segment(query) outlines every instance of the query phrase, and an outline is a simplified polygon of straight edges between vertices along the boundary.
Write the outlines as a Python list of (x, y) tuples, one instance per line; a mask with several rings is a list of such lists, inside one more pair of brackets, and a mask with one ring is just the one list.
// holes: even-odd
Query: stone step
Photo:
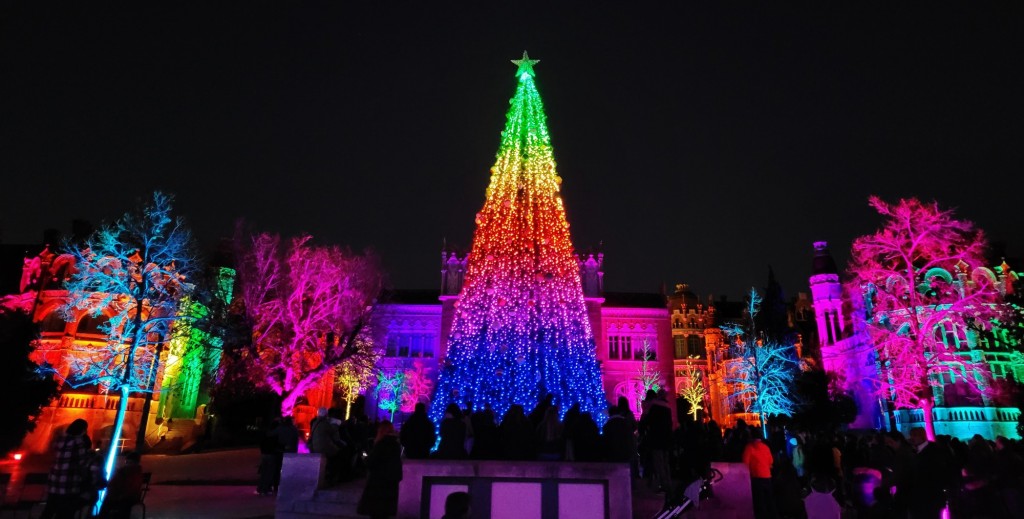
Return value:
[(361, 516), (356, 513), (356, 503), (342, 503), (323, 501), (303, 501), (294, 503), (292, 513), (303, 514), (311, 516), (325, 516), (348, 519), (365, 519), (365, 516)]
[(342, 504), (350, 504), (354, 505), (358, 503), (362, 491), (362, 487), (357, 488), (348, 488), (320, 490), (316, 491), (312, 501), (321, 502), (326, 502)]

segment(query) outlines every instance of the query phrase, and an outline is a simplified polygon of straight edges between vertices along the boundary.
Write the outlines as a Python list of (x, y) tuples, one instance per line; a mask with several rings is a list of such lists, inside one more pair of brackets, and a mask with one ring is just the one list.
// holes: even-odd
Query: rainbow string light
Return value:
[(549, 392), (563, 413), (574, 403), (603, 424), (606, 403), (593, 338), (582, 291), (579, 270), (560, 193), (561, 178), (557, 174), (543, 106), (534, 81), (533, 64), (525, 52), (522, 60), (512, 60), (517, 66), (518, 87), (510, 107), (483, 208), (476, 216), (477, 227), (462, 290), (456, 306), (446, 359), (441, 370), (430, 414), (436, 424), (443, 416), (445, 406), (453, 402), (465, 409), (471, 402), (475, 411), (490, 405), (500, 419), (512, 404), (521, 404), (528, 413)]

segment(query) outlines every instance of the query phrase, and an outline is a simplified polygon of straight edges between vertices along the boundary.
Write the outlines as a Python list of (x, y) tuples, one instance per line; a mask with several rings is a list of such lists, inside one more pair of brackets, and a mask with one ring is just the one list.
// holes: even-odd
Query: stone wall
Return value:
[(426, 517), (432, 519), (441, 517), (445, 498), (450, 492), (467, 491), (471, 494), (473, 517), (529, 519), (535, 518), (626, 519), (632, 517), (632, 497), (628, 465), (608, 463), (574, 463), (491, 461), (439, 461), (405, 460), (404, 475), (400, 488), (398, 517), (402, 519)]

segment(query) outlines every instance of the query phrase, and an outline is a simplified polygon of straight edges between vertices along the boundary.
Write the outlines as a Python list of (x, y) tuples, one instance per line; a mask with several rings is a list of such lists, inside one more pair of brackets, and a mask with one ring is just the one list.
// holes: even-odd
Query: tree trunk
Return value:
[(927, 398), (923, 398), (921, 402), (921, 406), (924, 416), (924, 421), (926, 434), (928, 441), (935, 441), (936, 437), (933, 414), (934, 404), (934, 396), (928, 396)]
[(141, 418), (136, 439), (136, 451), (141, 452), (146, 449), (148, 445), (145, 439), (148, 426), (148, 420), (153, 398), (160, 361), (163, 349), (164, 342), (162, 339), (157, 345), (153, 361), (149, 375), (149, 381), (146, 388), (144, 402), (141, 413)]
[[(110, 481), (113, 475), (115, 462), (120, 443), (120, 439), (128, 406), (130, 392), (128, 385), (122, 385), (120, 391), (120, 399), (115, 417), (114, 426), (111, 436), (109, 440), (103, 466), (103, 473), (106, 480)], [(98, 515), (102, 506), (106, 491), (105, 489), (99, 491), (97, 495), (97, 501), (94, 505), (93, 512), (94, 516)]]
[(302, 391), (291, 390), (293, 391), (286, 392), (282, 394), (281, 411), (281, 416), (284, 417), (293, 415), (295, 405), (298, 399), (302, 395)]

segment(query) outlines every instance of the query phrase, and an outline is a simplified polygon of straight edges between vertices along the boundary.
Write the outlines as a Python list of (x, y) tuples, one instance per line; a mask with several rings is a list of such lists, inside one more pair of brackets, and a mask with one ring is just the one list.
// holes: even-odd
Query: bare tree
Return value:
[[(988, 328), (1000, 295), (994, 281), (975, 270), (984, 266), (983, 254), (986, 244), (983, 233), (970, 222), (953, 218), (953, 211), (940, 209), (936, 203), (925, 204), (916, 199), (903, 199), (892, 205), (872, 196), (869, 202), (886, 220), (875, 234), (858, 237), (853, 243), (848, 292), (863, 298), (867, 328), (878, 352), (881, 371), (879, 395), (890, 400), (898, 407), (922, 408), (928, 438), (935, 439), (933, 411), (935, 404), (934, 385), (941, 385), (941, 376), (953, 373), (984, 394), (990, 378), (984, 363), (973, 361), (967, 351), (966, 335), (971, 329)], [(964, 342), (962, 352), (946, 342), (960, 342)]]
[(767, 436), (767, 421), (770, 416), (791, 416), (797, 405), (791, 389), (800, 366), (795, 357), (794, 345), (757, 337), (756, 321), (762, 300), (755, 288), (750, 289), (746, 310), (748, 321), (746, 325), (727, 324), (720, 327), (724, 333), (731, 338), (730, 357), (726, 381), (731, 386), (730, 401), (742, 404), (747, 412), (759, 414), (763, 433)]
[(264, 233), (255, 235), (243, 245), (239, 263), (240, 292), (253, 333), (246, 357), (252, 379), (268, 387), (282, 397), (281, 415), (291, 415), (298, 398), (347, 359), (365, 352), (361, 344), (372, 340), (370, 318), (374, 305), (383, 285), (383, 273), (376, 256), (372, 253), (356, 254), (338, 247), (313, 245), (310, 236), (302, 236), (282, 245), (280, 236)]
[(697, 420), (698, 412), (703, 409), (703, 405), (707, 392), (705, 388), (701, 371), (690, 365), (686, 372), (686, 384), (682, 389), (679, 394), (689, 404), (690, 408), (689, 414), (691, 414), (695, 422)]
[(140, 449), (145, 446), (146, 420), (156, 382), (161, 354), (175, 323), (182, 319), (178, 304), (192, 289), (184, 280), (192, 271), (195, 261), (192, 237), (181, 218), (172, 218), (172, 196), (156, 191), (151, 201), (125, 214), (113, 224), (101, 228), (80, 247), (69, 247), (67, 253), (74, 257), (75, 269), (65, 284), (69, 296), (64, 311), (67, 320), (84, 310), (94, 317), (104, 315), (110, 318), (100, 329), (107, 335), (106, 347), (81, 349), (69, 358), (77, 385), (97, 384), (111, 392), (120, 393), (120, 401), (105, 462), (106, 477), (111, 477), (130, 393), (147, 392), (135, 445)]

